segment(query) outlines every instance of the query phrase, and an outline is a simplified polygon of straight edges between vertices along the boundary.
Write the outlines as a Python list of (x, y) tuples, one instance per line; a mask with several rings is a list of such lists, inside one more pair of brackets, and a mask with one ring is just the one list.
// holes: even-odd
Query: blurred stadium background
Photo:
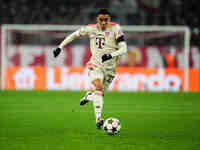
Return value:
[[(10, 0), (1, 0), (0, 11), (0, 39), (1, 43), (0, 50), (1, 71), (0, 112), (0, 149), (5, 150), (67, 150), (78, 149), (135, 150), (159, 149), (166, 150), (195, 150), (199, 148), (200, 144), (199, 140), (200, 136), (199, 128), (200, 124), (200, 100), (200, 17), (199, 0), (193, 0), (86, 0), (56, 0), (52, 1), (44, 0), (20, 0), (16, 1)], [(84, 90), (89, 89), (90, 85), (85, 66), (90, 57), (89, 44), (88, 39), (77, 40), (68, 45), (57, 59), (52, 57), (52, 51), (63, 39), (67, 35), (82, 25), (95, 23), (95, 16), (97, 9), (102, 7), (109, 8), (112, 15), (112, 21), (117, 22), (123, 27), (128, 46), (128, 54), (120, 58), (116, 77), (104, 99), (103, 117), (118, 117), (122, 124), (121, 135), (111, 137), (106, 135), (101, 131), (96, 131), (92, 103), (83, 108), (79, 106), (79, 100), (84, 94)]]
[[(95, 23), (95, 15), (97, 8), (104, 7), (108, 8), (112, 14), (112, 21), (116, 21), (123, 26), (132, 26), (133, 31), (126, 30), (124, 29), (128, 45), (128, 54), (120, 58), (120, 63), (119, 67), (127, 67), (125, 72), (119, 68), (119, 72), (118, 81), (114, 82), (110, 89), (115, 90), (121, 89), (122, 90), (172, 91), (181, 91), (185, 90), (192, 91), (200, 91), (200, 72), (199, 74), (200, 63), (199, 32), (198, 1), (193, 0), (189, 2), (180, 0), (175, 1), (169, 0), (165, 1), (155, 0), (127, 0), (87, 1), (69, 0), (67, 1), (61, 0), (53, 2), (45, 1), (37, 1), (31, 2), (27, 0), (22, 0), (18, 1), (2, 1), (1, 10), (1, 17), (0, 21), (2, 25), (1, 44), (1, 88), (6, 89), (87, 89), (89, 85), (83, 81), (88, 81), (84, 74), (85, 69), (78, 71), (83, 80), (76, 80), (74, 75), (69, 75), (68, 78), (74, 79), (69, 87), (61, 79), (67, 77), (62, 75), (62, 69), (53, 70), (51, 75), (47, 75), (48, 77), (43, 78), (44, 74), (31, 73), (30, 66), (45, 67), (53, 67), (57, 66), (64, 67), (84, 67), (86, 63), (90, 58), (90, 54), (87, 40), (77, 41), (67, 46), (63, 53), (63, 56), (57, 59), (52, 58), (52, 49), (58, 45), (67, 34), (75, 30), (77, 25), (86, 25), (91, 23)], [(27, 29), (28, 27), (22, 25), (19, 32), (17, 28), (8, 28), (4, 30), (3, 24), (9, 24), (14, 25), (18, 24), (29, 25), (44, 25), (40, 26)], [(189, 27), (190, 31), (189, 39), (185, 40), (184, 32), (178, 30), (179, 26)], [(163, 28), (172, 26), (177, 32), (159, 30), (155, 31), (154, 30), (144, 31), (151, 27), (159, 29)], [(138, 32), (134, 26), (143, 26), (144, 32)], [(36, 72), (46, 72), (51, 73), (45, 69)], [(124, 82), (122, 78), (129, 78), (128, 82)], [(18, 68), (16, 72), (16, 66), (22, 66), (22, 68)], [(188, 48), (189, 50), (185, 54), (184, 50)], [(48, 25), (54, 25), (53, 29)], [(51, 79), (56, 81), (51, 83)], [(127, 75), (129, 76), (123, 76), (123, 73)], [(45, 79), (46, 83), (42, 83)], [(150, 70), (151, 73), (146, 73)], [(30, 67), (25, 69), (24, 67)]]

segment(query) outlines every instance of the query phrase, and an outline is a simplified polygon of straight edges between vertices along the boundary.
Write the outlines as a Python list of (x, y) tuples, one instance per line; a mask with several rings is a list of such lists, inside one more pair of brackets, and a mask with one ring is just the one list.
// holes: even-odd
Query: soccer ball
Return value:
[(114, 118), (110, 118), (106, 119), (103, 125), (104, 132), (105, 132), (110, 135), (112, 135), (116, 134), (120, 132), (121, 124), (120, 126), (120, 121), (118, 119)]

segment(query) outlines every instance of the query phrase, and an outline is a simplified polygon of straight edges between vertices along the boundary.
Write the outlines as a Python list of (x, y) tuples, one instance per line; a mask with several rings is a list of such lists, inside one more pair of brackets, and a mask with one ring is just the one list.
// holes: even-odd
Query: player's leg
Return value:
[(94, 110), (96, 117), (96, 122), (97, 128), (101, 128), (103, 124), (103, 120), (101, 116), (103, 105), (103, 89), (102, 78), (97, 78), (93, 80), (92, 83), (94, 85), (95, 89), (93, 97), (93, 102)]
[[(89, 91), (87, 92), (85, 97), (82, 100), (81, 98), (80, 105), (84, 105), (90, 101), (93, 101), (94, 110), (96, 117), (96, 124), (98, 128), (102, 128), (101, 127), (103, 124), (103, 119), (101, 117), (102, 110), (103, 104), (103, 95), (102, 97), (103, 93), (102, 95), (103, 92), (98, 90), (93, 90), (95, 91)], [(99, 82), (97, 80), (93, 81), (95, 82)]]
[(103, 124), (103, 118), (102, 120), (101, 115), (103, 104), (103, 99), (104, 91), (108, 89), (113, 80), (115, 76), (115, 70), (109, 70), (105, 72), (102, 72), (102, 71), (97, 74), (99, 75), (96, 79), (92, 80), (92, 84), (94, 85), (95, 89), (95, 94), (96, 96), (93, 101), (95, 111), (96, 115), (96, 124), (98, 128), (101, 128)]
[(96, 86), (98, 86), (98, 83), (97, 85), (95, 80), (98, 79), (102, 80), (103, 78), (103, 74), (101, 70), (102, 69), (96, 68), (89, 68), (88, 74), (90, 79), (92, 83), (92, 88), (88, 91), (86, 92), (85, 96), (81, 99), (80, 104), (82, 106), (89, 102), (89, 101), (93, 101), (94, 98), (93, 98), (95, 90), (96, 90)]
[(81, 105), (83, 105), (91, 101), (93, 102), (94, 110), (96, 118), (96, 124), (98, 128), (102, 128), (101, 127), (103, 124), (103, 119), (101, 117), (102, 110), (103, 104), (103, 81), (104, 75), (101, 69), (97, 68), (89, 68), (89, 70), (88, 74), (91, 81), (92, 85), (93, 86), (91, 90), (87, 92), (85, 96), (81, 99), (80, 104)]
[(96, 118), (96, 124), (98, 128), (102, 128), (101, 127), (103, 124), (103, 119), (101, 117), (102, 110), (103, 104), (103, 86), (102, 82), (103, 84), (104, 75), (103, 71), (99, 68), (95, 67), (97, 68), (93, 68), (89, 69), (89, 70), (88, 74), (91, 81), (93, 87), (92, 90), (91, 95), (90, 93), (87, 99), (91, 100), (93, 102), (94, 110)]
[(109, 87), (115, 77), (115, 72), (113, 71), (109, 71), (111, 72), (107, 72), (104, 77), (103, 84), (104, 93), (107, 89), (108, 90)]

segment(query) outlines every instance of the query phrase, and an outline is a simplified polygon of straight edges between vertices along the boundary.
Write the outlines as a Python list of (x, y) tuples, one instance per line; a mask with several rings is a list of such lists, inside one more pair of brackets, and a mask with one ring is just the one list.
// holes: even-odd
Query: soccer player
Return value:
[(126, 43), (124, 39), (124, 34), (121, 29), (119, 25), (110, 21), (111, 17), (107, 9), (101, 8), (98, 12), (96, 18), (96, 24), (92, 24), (82, 27), (71, 34), (64, 39), (57, 48), (53, 51), (54, 57), (57, 57), (60, 53), (64, 46), (68, 44), (73, 40), (79, 37), (84, 36), (89, 36), (90, 42), (90, 48), (92, 55), (89, 62), (87, 63), (88, 73), (90, 80), (94, 88), (87, 92), (85, 96), (80, 100), (80, 105), (84, 105), (90, 101), (92, 101), (94, 106), (94, 111), (96, 115), (96, 124), (97, 128), (101, 128), (103, 124), (103, 120), (101, 116), (102, 109), (103, 105), (103, 99), (104, 91), (108, 88), (115, 76), (116, 72), (116, 67), (119, 56), (125, 54), (127, 51), (127, 47)]

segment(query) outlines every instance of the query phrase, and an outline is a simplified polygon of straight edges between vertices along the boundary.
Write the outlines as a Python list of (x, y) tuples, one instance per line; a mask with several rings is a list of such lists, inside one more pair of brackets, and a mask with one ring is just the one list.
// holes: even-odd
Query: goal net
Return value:
[[(89, 88), (89, 83), (84, 65), (85, 66), (90, 57), (89, 40), (85, 38), (78, 39), (66, 46), (59, 57), (55, 59), (52, 54), (53, 49), (68, 35), (81, 26), (77, 25), (69, 26), (67, 25), (1, 25), (1, 89), (61, 89), (80, 90)], [(190, 62), (189, 58), (190, 50), (190, 32), (188, 28), (183, 26), (123, 26), (123, 29), (128, 46), (128, 54), (120, 57), (116, 78), (109, 90), (131, 90), (136, 91), (140, 90), (157, 91), (187, 91), (189, 84), (189, 72)]]

